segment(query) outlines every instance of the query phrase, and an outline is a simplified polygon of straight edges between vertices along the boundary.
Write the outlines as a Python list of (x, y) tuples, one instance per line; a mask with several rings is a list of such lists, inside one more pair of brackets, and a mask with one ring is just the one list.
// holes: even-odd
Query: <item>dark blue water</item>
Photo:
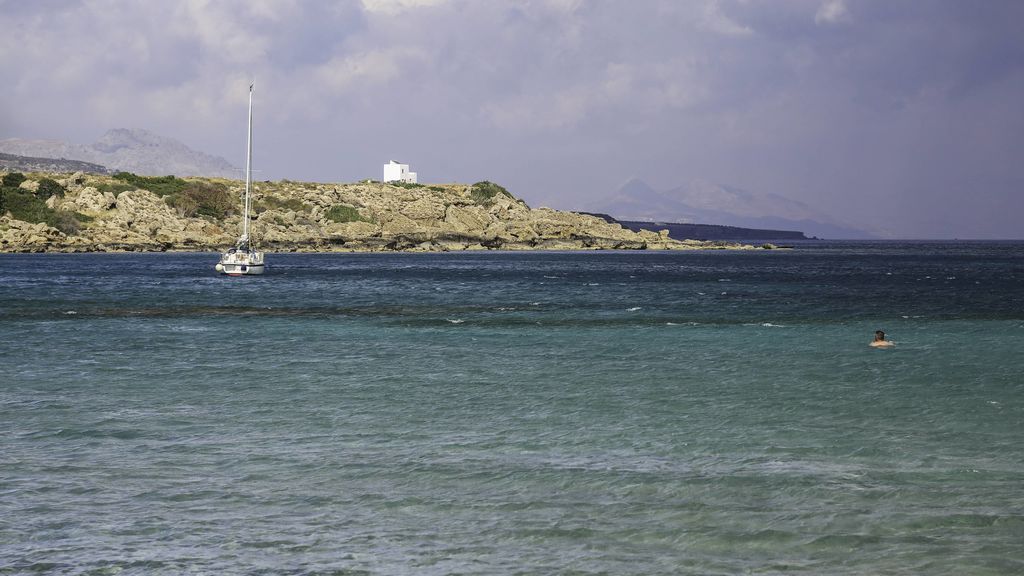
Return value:
[[(600, 573), (609, 574), (1014, 574), (1024, 571), (1024, 346), (1024, 243), (803, 243), (793, 251), (641, 253), (273, 254), (264, 277), (217, 277), (214, 254), (0, 255), (0, 574), (312, 574), (329, 573), (416, 574)], [(897, 345), (884, 351), (866, 346), (876, 329), (884, 329)]]

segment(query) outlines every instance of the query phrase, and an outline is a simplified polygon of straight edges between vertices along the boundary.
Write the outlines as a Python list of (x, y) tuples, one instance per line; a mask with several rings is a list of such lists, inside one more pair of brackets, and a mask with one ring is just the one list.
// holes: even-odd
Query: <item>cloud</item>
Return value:
[[(241, 5), (205, 0), (188, 0), (183, 4), (184, 20), (177, 28), (179, 31), (188, 30), (207, 56), (234, 66), (251, 67), (265, 60), (270, 49), (270, 40), (265, 33), (256, 32), (257, 28), (251, 25), (251, 20), (262, 20), (272, 23), (276, 20), (275, 13), (264, 9), (264, 4), (246, 2)], [(237, 25), (239, 20), (250, 20), (250, 25), (246, 26)]]
[(420, 8), (436, 6), (444, 4), (451, 0), (360, 0), (365, 11), (372, 13), (392, 16)]
[[(570, 208), (584, 196), (637, 174), (666, 189), (693, 178), (780, 194), (858, 220), (894, 227), (911, 221), (918, 236), (948, 232), (927, 226), (945, 213), (972, 212), (971, 228), (948, 233), (967, 237), (997, 207), (1012, 204), (1006, 189), (1019, 191), (1024, 171), (1007, 151), (1024, 149), (1024, 127), (1019, 104), (1024, 88), (1024, 43), (1015, 24), (1024, 20), (1024, 2), (989, 0), (977, 6), (946, 0), (926, 4), (868, 0), (801, 0), (767, 3), (744, 0), (636, 0), (628, 3), (569, 0), (187, 0), (146, 4), (124, 0), (1, 1), (0, 72), (5, 79), (5, 101), (0, 114), (0, 137), (56, 138), (89, 143), (111, 127), (143, 127), (237, 162), (247, 83), (255, 76), (261, 165), (267, 178), (353, 179), (373, 174), (390, 153), (415, 161), (421, 173), (447, 181), (473, 177), (500, 181), (531, 201)], [(974, 209), (955, 198), (964, 188), (985, 200)], [(1003, 220), (1003, 235), (1024, 235), (1021, 225)]]
[(731, 36), (747, 36), (752, 34), (753, 30), (749, 27), (739, 24), (722, 11), (718, 0), (709, 0), (704, 7), (703, 20), (703, 25), (707, 28), (722, 35)]
[(843, 0), (826, 0), (819, 8), (815, 14), (814, 20), (816, 24), (838, 24), (849, 20), (849, 13)]
[(320, 87), (325, 87), (336, 92), (350, 91), (369, 84), (385, 82), (401, 75), (406, 61), (414, 59), (417, 54), (414, 50), (398, 49), (380, 50), (339, 56), (316, 68), (312, 76)]
[(540, 131), (565, 128), (573, 126), (584, 120), (592, 105), (592, 101), (586, 89), (580, 88), (568, 89), (546, 94), (526, 94), (505, 100), (483, 104), (481, 110), (482, 116), (495, 126), (505, 131), (517, 132), (526, 131)]

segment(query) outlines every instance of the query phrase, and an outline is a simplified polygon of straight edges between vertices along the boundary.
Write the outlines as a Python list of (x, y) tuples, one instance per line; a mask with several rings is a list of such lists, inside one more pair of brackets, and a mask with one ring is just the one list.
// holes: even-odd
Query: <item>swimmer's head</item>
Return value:
[(882, 341), (885, 339), (885, 335), (884, 331), (878, 330), (876, 330), (874, 340), (877, 341)]

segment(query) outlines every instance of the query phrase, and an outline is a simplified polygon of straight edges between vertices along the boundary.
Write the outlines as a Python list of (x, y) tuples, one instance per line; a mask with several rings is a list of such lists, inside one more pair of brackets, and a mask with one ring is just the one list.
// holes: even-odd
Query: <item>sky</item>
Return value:
[(663, 191), (697, 179), (800, 201), (842, 223), (894, 238), (1024, 238), (1024, 2), (1015, 0), (466, 0), (0, 0), (0, 138), (56, 139), (86, 145), (111, 128), (142, 128), (244, 166), (247, 89), (254, 80), (254, 178), (348, 182), (381, 176), (381, 167), (390, 158), (409, 164), (423, 182), (496, 181), (534, 206), (580, 209), (636, 177)]

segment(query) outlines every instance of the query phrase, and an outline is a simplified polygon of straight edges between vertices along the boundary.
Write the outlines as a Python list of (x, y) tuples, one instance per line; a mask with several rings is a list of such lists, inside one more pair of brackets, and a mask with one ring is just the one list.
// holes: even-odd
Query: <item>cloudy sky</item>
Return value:
[(381, 164), (391, 158), (410, 163), (426, 182), (495, 180), (532, 204), (574, 209), (638, 176), (659, 190), (699, 179), (801, 201), (847, 224), (898, 237), (1024, 238), (1024, 6), (1020, 0), (355, 0), (34, 0), (0, 0), (0, 138), (58, 139), (87, 145), (114, 127), (143, 128), (243, 166), (247, 85), (256, 79), (255, 167), (258, 179), (341, 181), (380, 177)]

